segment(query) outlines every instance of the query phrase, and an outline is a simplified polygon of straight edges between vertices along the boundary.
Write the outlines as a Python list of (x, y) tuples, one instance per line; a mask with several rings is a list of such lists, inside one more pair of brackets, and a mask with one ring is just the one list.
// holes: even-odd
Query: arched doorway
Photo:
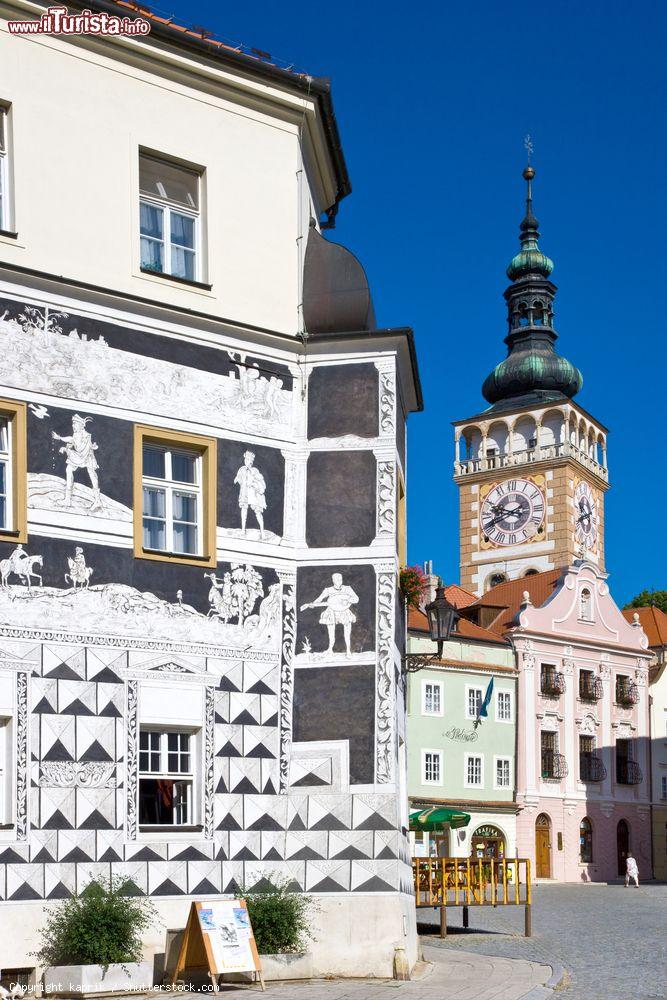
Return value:
[(471, 839), (471, 857), (476, 858), (486, 858), (503, 859), (506, 855), (506, 843), (504, 835), (500, 829), (491, 825), (484, 825), (476, 829)]
[(537, 878), (551, 878), (551, 824), (548, 816), (543, 813), (537, 816), (535, 827), (535, 846), (536, 868), (535, 874)]
[(619, 876), (625, 876), (626, 870), (626, 860), (628, 852), (630, 848), (630, 832), (628, 824), (623, 818), (618, 822), (617, 829), (617, 872)]

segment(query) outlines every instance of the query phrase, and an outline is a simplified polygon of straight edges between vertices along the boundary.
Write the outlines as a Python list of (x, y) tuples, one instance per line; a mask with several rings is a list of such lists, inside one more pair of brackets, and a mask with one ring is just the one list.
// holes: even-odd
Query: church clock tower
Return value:
[(481, 391), (491, 406), (479, 414), (454, 423), (456, 448), (454, 478), (460, 490), (460, 585), (479, 594), (502, 581), (567, 565), (582, 556), (604, 568), (604, 495), (609, 486), (606, 453), (607, 429), (573, 401), (584, 380), (576, 367), (555, 352), (556, 333), (553, 326), (555, 287), (550, 278), (554, 263), (540, 250), (538, 224), (532, 209), (533, 166), (528, 165), (522, 173), (527, 185), (526, 212), (520, 227), (520, 249), (506, 270), (511, 283), (504, 294), (508, 311), (507, 357), (487, 376)]

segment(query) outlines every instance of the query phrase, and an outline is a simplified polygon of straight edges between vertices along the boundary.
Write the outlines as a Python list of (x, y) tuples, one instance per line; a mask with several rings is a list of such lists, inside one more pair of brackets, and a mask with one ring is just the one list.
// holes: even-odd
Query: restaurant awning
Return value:
[(458, 810), (435, 806), (410, 812), (409, 823), (411, 830), (422, 830), (433, 831), (445, 825), (452, 829), (468, 826), (471, 818), (469, 814)]

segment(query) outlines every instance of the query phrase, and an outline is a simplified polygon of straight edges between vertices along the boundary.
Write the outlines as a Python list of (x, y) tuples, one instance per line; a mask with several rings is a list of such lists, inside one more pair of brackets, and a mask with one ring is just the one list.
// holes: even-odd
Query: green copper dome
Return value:
[(540, 250), (536, 241), (531, 241), (533, 245), (526, 244), (512, 259), (506, 271), (508, 278), (513, 281), (529, 273), (536, 273), (546, 277), (550, 276), (554, 266), (553, 261)]
[(543, 342), (537, 345), (532, 338), (519, 348), (512, 350), (506, 359), (497, 365), (484, 381), (482, 392), (485, 398), (492, 404), (508, 399), (529, 395), (547, 401), (565, 397), (572, 398), (582, 389), (583, 379), (580, 371), (566, 359), (558, 355), (550, 344)]
[(557, 287), (549, 280), (554, 262), (539, 249), (538, 223), (532, 211), (532, 181), (536, 173), (529, 164), (522, 173), (527, 183), (526, 212), (520, 226), (520, 249), (506, 270), (512, 283), (504, 293), (508, 308), (507, 357), (492, 370), (483, 383), (482, 393), (494, 409), (504, 409), (519, 405), (560, 400), (574, 397), (582, 388), (583, 379), (579, 369), (555, 352), (556, 333), (553, 327), (553, 303)]

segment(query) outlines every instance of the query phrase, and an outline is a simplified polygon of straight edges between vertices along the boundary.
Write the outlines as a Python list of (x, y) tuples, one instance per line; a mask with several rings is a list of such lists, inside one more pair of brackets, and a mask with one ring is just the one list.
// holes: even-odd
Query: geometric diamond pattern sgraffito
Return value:
[[(210, 704), (213, 739), (213, 833), (208, 841), (201, 832), (147, 837), (138, 827), (135, 841), (126, 838), (127, 768), (134, 758), (128, 754), (126, 724), (128, 652), (115, 647), (84, 648), (74, 645), (47, 643), (31, 651), (37, 667), (28, 684), (31, 718), (31, 830), (25, 843), (8, 843), (0, 854), (0, 898), (61, 900), (82, 889), (91, 877), (116, 873), (132, 877), (141, 892), (164, 897), (206, 897), (250, 886), (266, 887), (271, 878), (288, 879), (295, 889), (316, 893), (347, 892), (389, 892), (410, 881), (400, 862), (402, 839), (395, 825), (398, 812), (394, 794), (367, 791), (357, 794), (349, 783), (348, 741), (309, 744), (299, 743), (287, 768), (288, 794), (278, 794), (281, 781), (280, 667), (274, 662), (215, 661), (216, 691)], [(205, 669), (205, 657), (193, 658), (193, 668)]]

